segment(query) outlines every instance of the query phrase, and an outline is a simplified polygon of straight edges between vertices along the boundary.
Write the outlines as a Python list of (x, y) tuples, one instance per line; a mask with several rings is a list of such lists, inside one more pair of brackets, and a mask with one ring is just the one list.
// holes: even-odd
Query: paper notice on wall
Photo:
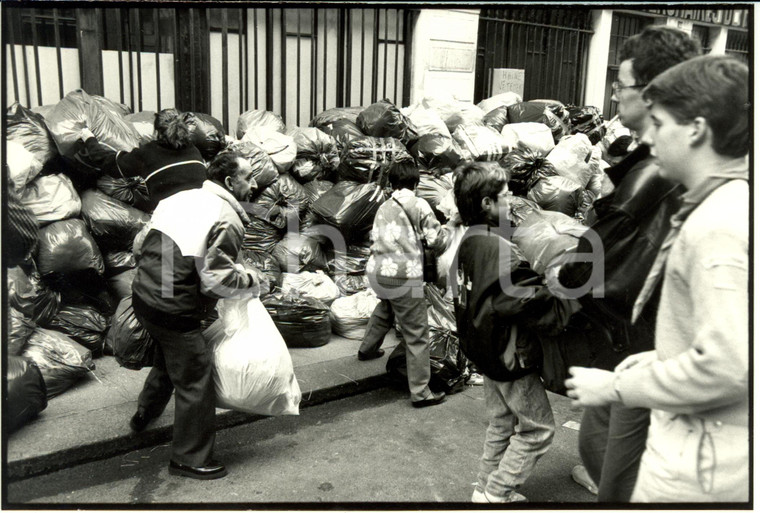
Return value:
[(499, 68), (493, 68), (491, 71), (492, 80), (491, 85), (491, 94), (488, 96), (493, 96), (497, 94), (508, 92), (513, 92), (523, 97), (525, 77), (525, 69)]

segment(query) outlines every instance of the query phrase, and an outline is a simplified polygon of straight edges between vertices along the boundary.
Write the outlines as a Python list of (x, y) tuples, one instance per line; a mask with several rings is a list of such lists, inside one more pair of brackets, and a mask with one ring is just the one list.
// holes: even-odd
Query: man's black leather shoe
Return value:
[(385, 353), (386, 352), (382, 349), (378, 349), (376, 352), (369, 354), (364, 353), (360, 351), (358, 353), (358, 359), (362, 361), (365, 361), (375, 359), (382, 357)]
[(228, 472), (225, 466), (221, 463), (213, 460), (204, 466), (198, 467), (193, 467), (179, 464), (170, 459), (169, 470), (170, 474), (202, 480), (207, 480), (218, 479), (226, 476)]
[(149, 417), (142, 412), (141, 411), (137, 411), (130, 420), (130, 426), (132, 430), (136, 432), (140, 432), (144, 430), (147, 426), (155, 418)]
[(445, 401), (445, 393), (439, 392), (438, 394), (434, 393), (430, 398), (422, 400), (412, 402), (413, 407), (420, 408), (439, 404)]

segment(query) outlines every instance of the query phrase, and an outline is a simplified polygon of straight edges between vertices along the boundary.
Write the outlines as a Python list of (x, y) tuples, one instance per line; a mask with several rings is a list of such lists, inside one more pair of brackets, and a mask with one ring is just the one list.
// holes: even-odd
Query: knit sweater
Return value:
[(381, 205), (376, 215), (371, 234), (372, 244), (366, 272), (375, 276), (378, 282), (388, 285), (403, 285), (409, 280), (423, 280), (422, 249), (420, 234), (424, 234), (427, 243), (438, 255), (444, 251), (449, 240), (448, 230), (438, 222), (429, 204), (423, 199), (416, 197), (410, 189), (401, 189), (393, 192), (392, 197)]

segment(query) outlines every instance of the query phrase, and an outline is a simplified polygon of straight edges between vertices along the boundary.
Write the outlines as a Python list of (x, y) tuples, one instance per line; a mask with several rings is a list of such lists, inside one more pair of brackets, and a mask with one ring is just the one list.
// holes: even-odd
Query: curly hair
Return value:
[(162, 146), (173, 149), (181, 149), (189, 146), (192, 142), (191, 138), (194, 125), (195, 125), (195, 116), (191, 113), (183, 113), (173, 108), (162, 110), (155, 115), (154, 126), (156, 133), (156, 141)]
[(678, 123), (685, 124), (699, 117), (705, 118), (713, 134), (712, 147), (715, 152), (721, 155), (736, 158), (746, 155), (750, 148), (749, 121), (749, 71), (746, 65), (732, 57), (721, 55), (706, 55), (679, 64), (655, 78), (643, 92), (644, 98), (660, 105), (674, 117)]
[(646, 85), (655, 77), (667, 69), (679, 63), (701, 54), (701, 44), (687, 33), (673, 27), (662, 25), (650, 25), (639, 33), (627, 39), (623, 46), (620, 57), (621, 62), (632, 58), (633, 75), (637, 83)]
[(245, 159), (241, 153), (231, 150), (227, 150), (220, 153), (211, 161), (207, 170), (207, 177), (211, 180), (223, 184), (226, 178), (235, 176), (240, 168), (239, 159)]
[(482, 199), (487, 197), (496, 200), (497, 196), (508, 182), (509, 178), (509, 173), (495, 162), (472, 162), (459, 166), (455, 171), (454, 195), (459, 213), (465, 225), (472, 226), (486, 221), (483, 214)]

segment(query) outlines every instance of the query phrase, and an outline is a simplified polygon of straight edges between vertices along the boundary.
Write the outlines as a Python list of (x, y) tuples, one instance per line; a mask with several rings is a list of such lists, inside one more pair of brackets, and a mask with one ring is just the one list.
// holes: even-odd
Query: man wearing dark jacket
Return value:
[(257, 276), (236, 262), (248, 219), (238, 201), (247, 200), (255, 186), (250, 165), (244, 158), (234, 153), (222, 153), (211, 162), (208, 172), (209, 179), (202, 186), (175, 193), (160, 201), (151, 220), (151, 228), (143, 242), (133, 289), (132, 301), (136, 317), (157, 343), (155, 361), (138, 400), (138, 410), (129, 423), (134, 431), (142, 431), (151, 420), (162, 414), (175, 389), (175, 417), (169, 473), (199, 479), (216, 479), (228, 474), (224, 465), (213, 460), (215, 400), (211, 356), (200, 330), (200, 322), (214, 307), (218, 298), (257, 294)]
[[(636, 324), (630, 324), (632, 307), (669, 228), (669, 219), (678, 210), (681, 187), (662, 177), (647, 145), (641, 144), (620, 163), (605, 170), (615, 186), (614, 192), (594, 203), (596, 220), (590, 228), (600, 237), (604, 250), (604, 273), (593, 277), (590, 263), (568, 263), (559, 270), (559, 281), (565, 288), (577, 288), (587, 284), (596, 287), (603, 286), (604, 296), (598, 299), (588, 294), (580, 299), (584, 309), (578, 314), (590, 324), (596, 358), (589, 365), (610, 371), (629, 355), (653, 349), (657, 300), (651, 301)], [(578, 442), (580, 453), (590, 478), (598, 484), (598, 502), (628, 502), (636, 480), (640, 459), (645, 447), (650, 411), (644, 408), (629, 408), (621, 403), (585, 408)], [(700, 53), (699, 44), (684, 32), (668, 26), (650, 26), (625, 42), (617, 81), (613, 83), (613, 100), (617, 101), (620, 121), (636, 135), (644, 134), (651, 121), (641, 91), (654, 77), (667, 69)], [(582, 237), (576, 253), (590, 253), (589, 239)]]

